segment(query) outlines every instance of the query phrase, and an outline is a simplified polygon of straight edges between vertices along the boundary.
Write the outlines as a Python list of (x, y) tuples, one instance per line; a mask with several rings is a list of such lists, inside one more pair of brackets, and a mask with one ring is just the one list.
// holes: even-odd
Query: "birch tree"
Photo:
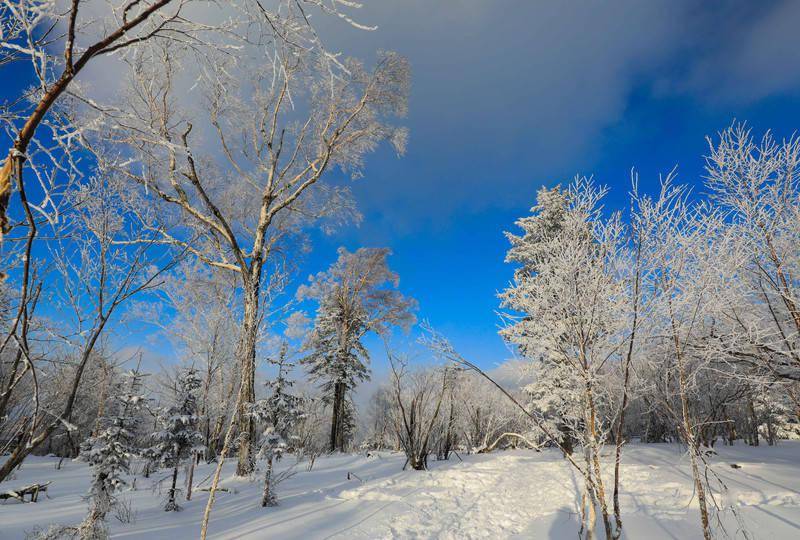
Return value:
[(720, 241), (728, 241), (721, 262), (732, 279), (723, 317), (726, 330), (717, 339), (731, 361), (747, 365), (755, 376), (787, 385), (800, 381), (800, 252), (797, 247), (800, 242), (800, 140), (796, 136), (779, 142), (768, 132), (758, 141), (744, 125), (735, 125), (720, 133), (716, 140), (709, 139), (710, 152), (707, 158), (707, 182), (713, 203), (730, 218)]
[[(702, 426), (691, 406), (692, 396), (697, 390), (696, 383), (708, 368), (710, 357), (709, 349), (697, 349), (693, 344), (703, 340), (708, 335), (709, 326), (718, 315), (719, 300), (725, 285), (717, 279), (714, 263), (719, 252), (714, 248), (713, 241), (720, 233), (720, 221), (715, 213), (703, 205), (691, 205), (686, 188), (675, 185), (669, 176), (662, 184), (658, 197), (641, 196), (636, 200), (637, 212), (646, 237), (646, 257), (651, 270), (650, 277), (643, 282), (655, 298), (659, 308), (653, 321), (662, 337), (658, 345), (663, 349), (660, 357), (664, 363), (656, 368), (664, 377), (663, 406), (677, 423), (681, 435), (687, 446), (695, 492), (698, 500), (703, 537), (712, 538), (710, 505), (713, 501), (707, 485), (705, 466), (701, 450), (700, 430)], [(677, 407), (672, 404), (671, 396), (677, 397)]]

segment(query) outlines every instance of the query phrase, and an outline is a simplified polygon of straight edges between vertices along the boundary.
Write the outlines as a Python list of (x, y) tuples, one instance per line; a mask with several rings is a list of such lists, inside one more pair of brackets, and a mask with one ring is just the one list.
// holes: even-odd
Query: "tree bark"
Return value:
[(165, 507), (165, 511), (174, 511), (178, 510), (178, 506), (175, 501), (176, 484), (177, 482), (178, 468), (176, 465), (173, 470), (171, 485), (169, 492), (168, 501)]
[(595, 472), (594, 488), (596, 498), (600, 505), (601, 512), (606, 538), (610, 539), (614, 537), (606, 500), (606, 496), (599, 455), (600, 451), (597, 429), (597, 415), (591, 382), (587, 380), (586, 385), (587, 403), (589, 416), (588, 421), (590, 433), (590, 438), (589, 440), (592, 464)]
[(236, 474), (240, 476), (246, 476), (252, 473), (254, 469), (254, 457), (252, 448), (255, 438), (255, 426), (248, 409), (255, 400), (254, 382), (256, 350), (259, 321), (259, 275), (245, 282), (245, 292), (244, 315), (237, 354), (239, 360), (242, 382), (240, 389), (239, 409), (237, 414), (238, 422), (239, 448)]
[(273, 506), (277, 505), (276, 499), (271, 487), (273, 464), (273, 457), (271, 454), (267, 460), (267, 465), (265, 475), (265, 481), (261, 504), (262, 507)]
[(759, 446), (758, 420), (753, 401), (750, 398), (748, 401), (748, 411), (750, 415), (751, 433), (751, 439), (750, 446)]
[(186, 498), (187, 502), (191, 500), (192, 492), (193, 477), (194, 473), (196, 459), (190, 459), (190, 466), (188, 476), (188, 481)]
[(344, 443), (342, 430), (343, 424), (343, 409), (346, 387), (345, 383), (341, 382), (336, 382), (334, 386), (334, 396), (332, 408), (332, 419), (330, 435), (330, 452), (344, 451)]

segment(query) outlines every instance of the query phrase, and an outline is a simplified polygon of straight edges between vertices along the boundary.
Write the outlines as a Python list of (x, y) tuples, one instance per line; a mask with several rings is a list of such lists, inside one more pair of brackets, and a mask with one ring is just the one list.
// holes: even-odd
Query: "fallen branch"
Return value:
[(488, 453), (494, 450), (496, 446), (500, 443), (500, 441), (507, 437), (515, 437), (520, 439), (537, 451), (539, 451), (539, 445), (532, 442), (528, 439), (522, 435), (517, 433), (511, 432), (507, 432), (502, 434), (491, 444), (477, 451), (478, 454), (484, 453)]
[(0, 492), (0, 500), (15, 499), (25, 503), (25, 496), (30, 494), (31, 498), (29, 502), (33, 503), (37, 502), (39, 493), (42, 492), (47, 493), (47, 489), (51, 482), (47, 482), (43, 484), (33, 484), (19, 488), (10, 490), (4, 492)]

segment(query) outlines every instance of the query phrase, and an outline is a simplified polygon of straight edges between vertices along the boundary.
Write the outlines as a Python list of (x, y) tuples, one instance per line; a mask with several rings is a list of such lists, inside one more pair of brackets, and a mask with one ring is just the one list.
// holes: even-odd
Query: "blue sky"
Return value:
[[(497, 292), (507, 284), (513, 269), (502, 262), (508, 245), (503, 235), (533, 205), (538, 187), (569, 181), (575, 174), (590, 175), (613, 188), (606, 205), (612, 209), (624, 206), (632, 167), (638, 169), (644, 189), (655, 187), (659, 175), (677, 166), (682, 181), (697, 184), (702, 175), (706, 138), (736, 120), (745, 121), (757, 131), (771, 129), (779, 136), (788, 136), (797, 128), (800, 112), (800, 2), (690, 2), (686, 1), (546, 2), (515, 0), (369, 0), (351, 15), (361, 23), (379, 26), (375, 31), (360, 31), (334, 19), (317, 17), (317, 23), (328, 48), (371, 61), (377, 49), (391, 49), (408, 56), (412, 67), (408, 153), (399, 159), (386, 148), (369, 157), (364, 177), (352, 185), (365, 221), (358, 227), (345, 228), (332, 236), (314, 235), (314, 250), (303, 263), (294, 288), (310, 273), (324, 269), (335, 259), (337, 247), (386, 246), (395, 252), (389, 263), (401, 275), (401, 290), (419, 300), (419, 315), (448, 336), (463, 353), (487, 368), (511, 356), (498, 335)], [(375, 341), (371, 341), (379, 374), (383, 356)], [(154, 355), (170, 356), (163, 343), (151, 345)], [(93, 74), (95, 86), (104, 83)]]
[(538, 187), (568, 181), (576, 174), (591, 175), (612, 188), (606, 207), (624, 207), (632, 168), (638, 169), (642, 188), (655, 188), (659, 176), (677, 165), (681, 181), (698, 184), (703, 174), (703, 156), (708, 148), (705, 138), (728, 126), (734, 120), (745, 121), (757, 131), (771, 129), (779, 136), (790, 136), (798, 126), (800, 107), (800, 3), (796, 2), (555, 2), (457, 0), (437, 2), (407, 0), (403, 2), (370, 2), (356, 14), (358, 21), (380, 27), (374, 32), (349, 31), (338, 24), (325, 25), (326, 37), (344, 52), (368, 58), (375, 49), (394, 49), (410, 58), (413, 74), (408, 126), (411, 134), (407, 155), (400, 159), (384, 151), (369, 159), (365, 177), (352, 186), (366, 218), (360, 227), (316, 241), (311, 267), (333, 259), (336, 246), (389, 246), (394, 252), (391, 263), (401, 276), (401, 289), (420, 300), (420, 315), (449, 336), (463, 353), (487, 367), (511, 356), (497, 333), (497, 292), (507, 284), (513, 269), (502, 262), (508, 245), (502, 231), (514, 230), (513, 221), (530, 210)]

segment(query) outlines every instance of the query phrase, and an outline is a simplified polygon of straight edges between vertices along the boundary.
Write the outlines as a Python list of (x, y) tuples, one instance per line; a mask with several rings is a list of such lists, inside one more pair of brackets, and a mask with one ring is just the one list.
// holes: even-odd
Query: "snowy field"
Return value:
[[(209, 536), (221, 539), (260, 538), (295, 539), (442, 538), (446, 539), (497, 538), (575, 538), (578, 526), (576, 495), (578, 480), (555, 451), (520, 451), (464, 456), (464, 461), (433, 462), (430, 472), (400, 471), (405, 458), (399, 454), (383, 454), (368, 458), (361, 455), (339, 455), (319, 458), (309, 473), (301, 463), (296, 474), (280, 486), (280, 507), (264, 509), (259, 506), (261, 482), (227, 478), (221, 484), (231, 491), (218, 493)], [(800, 539), (800, 442), (783, 442), (778, 447), (719, 447), (719, 455), (712, 459), (713, 469), (729, 488), (717, 500), (735, 509), (720, 516), (730, 538)], [(692, 500), (691, 478), (685, 454), (676, 445), (631, 445), (624, 454), (622, 506), (627, 538), (670, 539), (700, 538), (697, 507)], [(20, 539), (37, 526), (79, 523), (85, 512), (84, 494), (88, 488), (90, 476), (84, 463), (65, 461), (61, 470), (55, 470), (56, 458), (29, 458), (13, 480), (3, 484), (4, 488), (36, 482), (52, 481), (48, 496), (36, 503), (0, 502), (0, 539)], [(180, 513), (163, 513), (163, 494), (151, 487), (152, 481), (164, 475), (137, 479), (137, 490), (123, 492), (122, 499), (131, 502), (136, 514), (133, 523), (123, 524), (111, 516), (113, 537), (130, 539), (196, 539), (207, 494), (198, 490)], [(211, 468), (204, 465), (195, 472), (196, 482), (206, 485)], [(282, 460), (282, 468), (294, 462), (291, 457)], [(225, 471), (229, 478), (233, 463)]]

